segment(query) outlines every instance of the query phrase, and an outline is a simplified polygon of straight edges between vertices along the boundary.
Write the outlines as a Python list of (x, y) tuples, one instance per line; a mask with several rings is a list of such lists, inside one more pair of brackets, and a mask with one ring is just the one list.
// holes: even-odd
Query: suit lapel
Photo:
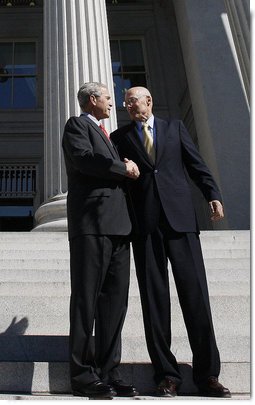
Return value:
[(168, 126), (168, 122), (157, 118), (155, 118), (156, 134), (156, 162), (157, 164), (160, 160), (165, 149), (166, 135)]
[(117, 156), (119, 157), (119, 154), (117, 149), (114, 143), (112, 143), (112, 146)]
[(118, 153), (116, 149), (107, 138), (106, 136), (98, 126), (95, 122), (93, 122), (90, 118), (85, 115), (82, 115), (82, 116), (93, 128), (100, 136), (104, 142), (105, 144), (108, 148), (114, 158), (119, 157)]
[[(165, 147), (165, 143), (167, 138), (166, 133), (167, 135), (168, 122), (161, 119), (155, 117), (156, 137), (156, 164), (159, 162), (163, 154)], [(140, 139), (138, 132), (136, 128), (135, 122), (132, 122), (129, 132), (127, 132), (127, 140), (138, 150), (140, 155), (146, 162), (152, 166), (154, 165), (151, 159), (147, 153)]]
[(153, 163), (151, 159), (147, 153), (141, 140), (139, 136), (138, 131), (136, 128), (135, 122), (132, 122), (130, 129), (127, 133), (127, 138), (128, 142), (132, 144), (133, 148), (134, 146), (139, 152), (140, 157), (147, 161), (145, 162), (150, 165), (153, 166)]

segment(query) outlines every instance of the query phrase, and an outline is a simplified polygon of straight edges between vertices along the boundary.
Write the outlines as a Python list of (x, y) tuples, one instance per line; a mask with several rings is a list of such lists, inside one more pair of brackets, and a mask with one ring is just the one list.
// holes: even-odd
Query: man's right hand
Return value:
[(127, 170), (126, 176), (132, 179), (137, 179), (139, 177), (140, 173), (137, 165), (133, 161), (126, 158), (125, 157), (124, 162), (126, 166), (126, 170)]

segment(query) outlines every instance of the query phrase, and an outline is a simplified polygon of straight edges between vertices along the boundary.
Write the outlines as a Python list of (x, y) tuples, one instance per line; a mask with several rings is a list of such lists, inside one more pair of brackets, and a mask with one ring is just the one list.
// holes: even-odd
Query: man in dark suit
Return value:
[(142, 87), (133, 87), (126, 92), (125, 103), (132, 122), (111, 134), (111, 138), (117, 146), (120, 156), (127, 157), (137, 163), (140, 171), (139, 179), (129, 186), (130, 210), (133, 214), (133, 223), (134, 229), (132, 243), (141, 298), (147, 346), (155, 372), (157, 391), (160, 396), (175, 396), (182, 380), (175, 357), (170, 349), (171, 341), (170, 316), (170, 301), (167, 260), (170, 260), (180, 303), (193, 355), (193, 376), (201, 395), (221, 397), (231, 397), (229, 390), (221, 385), (218, 380), (220, 369), (220, 360), (215, 338), (210, 308), (207, 284), (200, 244), (198, 227), (188, 179), (188, 175), (198, 186), (209, 203), (212, 213), (212, 221), (223, 218), (223, 209), (219, 190), (209, 170), (203, 161), (182, 122), (175, 119), (167, 121), (154, 117), (152, 113), (153, 100), (149, 91)]
[[(78, 117), (72, 117), (66, 122), (63, 138), (63, 148), (68, 179), (67, 213), (70, 248), (71, 286), (70, 315), (70, 364), (71, 384), (74, 395), (99, 397), (126, 396), (135, 396), (137, 392), (134, 386), (124, 383), (121, 379), (118, 367), (121, 355), (121, 332), (127, 308), (129, 280), (130, 254), (129, 235), (132, 228), (127, 208), (125, 192), (125, 179), (129, 178), (135, 180), (139, 175), (139, 171), (135, 163), (127, 160), (121, 161), (104, 128), (100, 123), (101, 119), (109, 118), (112, 102), (107, 87), (100, 83), (84, 83), (78, 93), (78, 100), (83, 113)], [(95, 323), (95, 354), (91, 349), (92, 334)]]

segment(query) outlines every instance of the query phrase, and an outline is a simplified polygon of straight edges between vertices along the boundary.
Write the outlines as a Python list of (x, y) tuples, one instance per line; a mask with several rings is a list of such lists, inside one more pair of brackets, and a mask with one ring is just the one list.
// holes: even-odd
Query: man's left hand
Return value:
[(211, 211), (212, 215), (211, 216), (211, 220), (213, 221), (217, 221), (223, 218), (224, 218), (224, 214), (223, 207), (220, 201), (216, 200), (212, 200), (214, 201), (210, 201), (209, 204)]

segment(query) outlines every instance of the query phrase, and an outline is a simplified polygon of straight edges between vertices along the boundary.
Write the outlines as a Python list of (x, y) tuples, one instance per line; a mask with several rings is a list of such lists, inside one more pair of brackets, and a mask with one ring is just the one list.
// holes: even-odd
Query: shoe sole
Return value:
[(120, 397), (134, 397), (139, 395), (139, 392), (134, 392), (129, 394), (125, 394), (119, 393), (117, 391), (117, 396)]
[(157, 391), (156, 396), (161, 397), (166, 397), (173, 398), (177, 396), (177, 393), (173, 394), (167, 393), (160, 393), (158, 392)]
[(232, 398), (231, 394), (222, 395), (218, 395), (213, 393), (207, 392), (199, 392), (199, 395), (202, 396), (216, 398)]
[(95, 394), (89, 393), (82, 393), (75, 391), (73, 391), (73, 396), (96, 398), (112, 398), (117, 395), (116, 394), (116, 393), (103, 394), (93, 393)]

